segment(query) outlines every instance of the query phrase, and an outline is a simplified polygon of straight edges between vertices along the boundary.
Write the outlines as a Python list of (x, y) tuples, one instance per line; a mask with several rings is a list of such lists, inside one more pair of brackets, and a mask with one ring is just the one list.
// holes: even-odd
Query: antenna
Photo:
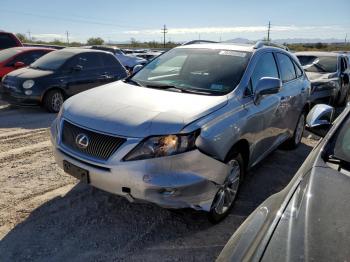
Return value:
[(163, 35), (163, 47), (165, 48), (166, 45), (165, 38), (166, 33), (168, 33), (168, 30), (165, 24), (164, 25), (162, 29), (161, 28), (161, 32)]

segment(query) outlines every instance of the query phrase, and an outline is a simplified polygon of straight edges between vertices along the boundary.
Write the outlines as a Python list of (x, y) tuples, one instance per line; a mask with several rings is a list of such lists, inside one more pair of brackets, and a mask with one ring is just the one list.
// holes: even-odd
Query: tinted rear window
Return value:
[(54, 51), (47, 54), (43, 56), (37, 60), (33, 63), (31, 65), (32, 68), (36, 68), (44, 70), (56, 70), (62, 66), (68, 59), (75, 55), (75, 53), (59, 50), (61, 51)]
[(303, 55), (299, 55), (297, 56), (301, 64), (306, 72), (312, 72), (329, 73), (336, 72), (337, 70), (337, 56), (323, 56)]
[(2, 62), (8, 59), (21, 52), (20, 50), (13, 48), (8, 48), (10, 49), (1, 50), (0, 53), (0, 62)]
[(15, 38), (12, 36), (8, 34), (0, 34), (0, 49), (11, 48), (9, 47), (14, 47), (18, 46), (18, 44)]

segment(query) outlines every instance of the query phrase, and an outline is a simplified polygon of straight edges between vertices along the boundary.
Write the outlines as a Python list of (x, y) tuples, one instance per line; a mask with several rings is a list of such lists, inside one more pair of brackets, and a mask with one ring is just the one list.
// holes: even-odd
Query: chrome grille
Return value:
[[(99, 133), (79, 127), (67, 121), (63, 121), (62, 134), (62, 141), (63, 145), (73, 150), (81, 153), (89, 157), (97, 158), (101, 160), (107, 160), (127, 139)], [(89, 142), (86, 148), (80, 148), (76, 142), (76, 139), (79, 134), (83, 134), (87, 136), (89, 140)]]

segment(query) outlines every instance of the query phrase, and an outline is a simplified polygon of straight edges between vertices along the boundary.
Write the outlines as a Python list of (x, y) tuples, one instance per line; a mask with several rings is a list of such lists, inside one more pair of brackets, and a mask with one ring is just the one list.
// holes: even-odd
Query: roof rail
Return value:
[(258, 49), (264, 47), (264, 46), (268, 46), (275, 47), (283, 49), (287, 51), (289, 51), (289, 48), (286, 46), (275, 43), (268, 41), (257, 41), (255, 45), (254, 44), (254, 49)]
[(181, 45), (187, 45), (198, 44), (213, 43), (217, 43), (219, 42), (208, 40), (191, 40), (193, 41), (186, 42)]

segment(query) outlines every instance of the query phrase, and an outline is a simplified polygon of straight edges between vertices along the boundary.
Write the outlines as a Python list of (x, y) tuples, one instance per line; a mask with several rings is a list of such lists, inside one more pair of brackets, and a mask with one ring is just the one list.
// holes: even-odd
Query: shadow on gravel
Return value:
[(45, 128), (49, 127), (56, 116), (56, 114), (49, 113), (43, 109), (39, 107), (27, 107), (29, 108), (22, 107), (6, 106), (4, 107), (0, 107), (0, 128), (19, 128), (30, 129)]
[(249, 172), (241, 189), (240, 195), (232, 212), (224, 221), (217, 225), (212, 225), (208, 222), (204, 213), (190, 210), (169, 211), (150, 204), (132, 204), (120, 197), (94, 189), (80, 183), (64, 196), (53, 199), (34, 210), (24, 222), (18, 225), (0, 241), (0, 261), (118, 261), (122, 260), (143, 261), (169, 261), (180, 260), (213, 261), (217, 256), (231, 235), (250, 213), (270, 195), (279, 191), (289, 182), (312, 148), (303, 144), (297, 150), (291, 151), (278, 150), (265, 159), (261, 164)]

